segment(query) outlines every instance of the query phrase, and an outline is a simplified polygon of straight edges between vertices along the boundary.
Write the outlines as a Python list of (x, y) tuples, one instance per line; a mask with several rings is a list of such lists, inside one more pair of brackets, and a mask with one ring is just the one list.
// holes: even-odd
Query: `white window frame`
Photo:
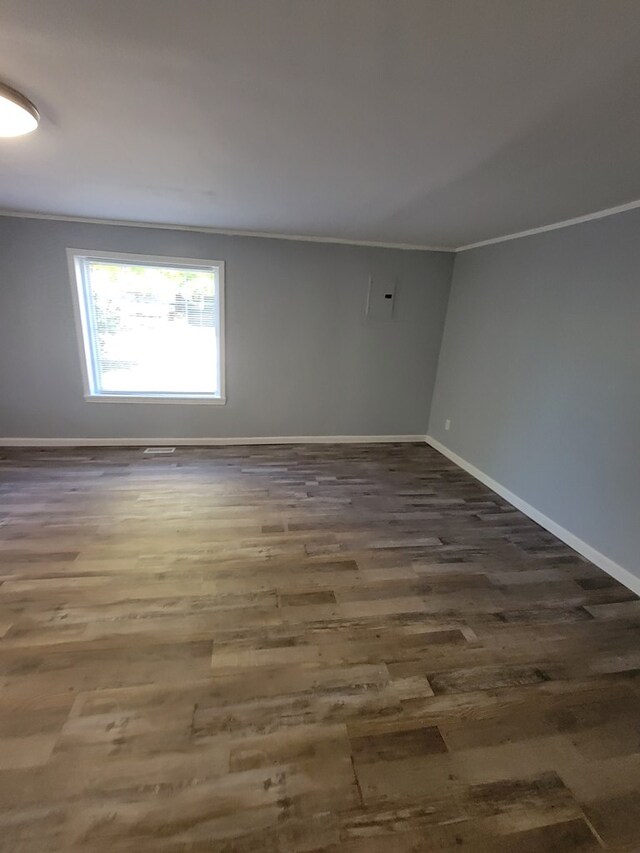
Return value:
[[(94, 402), (151, 403), (224, 405), (226, 401), (225, 358), (225, 265), (223, 261), (123, 253), (95, 250), (67, 248), (67, 256), (72, 292), (75, 324), (81, 364), (84, 400)], [(216, 269), (218, 274), (219, 360), (219, 395), (176, 393), (161, 394), (154, 391), (147, 394), (99, 393), (94, 385), (90, 326), (87, 310), (86, 287), (83, 272), (83, 263), (85, 259), (120, 262), (142, 265), (203, 269)]]

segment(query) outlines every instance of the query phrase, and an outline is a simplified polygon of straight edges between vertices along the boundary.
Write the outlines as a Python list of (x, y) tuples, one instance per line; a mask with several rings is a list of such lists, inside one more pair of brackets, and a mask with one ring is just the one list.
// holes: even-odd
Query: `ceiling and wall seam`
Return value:
[(565, 220), (473, 243), (455, 247), (437, 246), (377, 241), (362, 241), (343, 238), (266, 232), (237, 229), (155, 222), (98, 218), (41, 212), (4, 209), (0, 210), (0, 216), (6, 217), (73, 222), (98, 225), (184, 231), (217, 235), (331, 244), (412, 251), (423, 251), (457, 253), (564, 228), (570, 227), (640, 208), (640, 199), (627, 203)]

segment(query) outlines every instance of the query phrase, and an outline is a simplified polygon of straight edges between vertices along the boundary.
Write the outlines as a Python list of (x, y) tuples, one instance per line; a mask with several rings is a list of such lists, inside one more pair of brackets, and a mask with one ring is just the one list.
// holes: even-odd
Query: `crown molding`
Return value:
[(182, 231), (236, 237), (242, 237), (352, 246), (392, 249), (406, 251), (421, 251), (457, 253), (577, 225), (640, 208), (640, 198), (627, 203), (554, 223), (455, 247), (375, 241), (353, 240), (336, 237), (324, 237), (203, 226), (88, 217), (7, 209), (0, 209), (0, 216), (5, 217), (70, 222), (86, 224)]
[(391, 249), (407, 251), (424, 251), (454, 253), (457, 249), (449, 247), (377, 241), (353, 240), (336, 237), (325, 237), (291, 234), (191, 225), (99, 218), (6, 209), (0, 209), (0, 216), (16, 218), (59, 221), (86, 224), (116, 226), (193, 232), (225, 236), (257, 238), (316, 243)]
[(512, 240), (573, 226), (640, 208), (640, 199), (627, 203), (570, 219), (502, 236), (457, 247), (454, 251), (457, 253), (494, 244)]

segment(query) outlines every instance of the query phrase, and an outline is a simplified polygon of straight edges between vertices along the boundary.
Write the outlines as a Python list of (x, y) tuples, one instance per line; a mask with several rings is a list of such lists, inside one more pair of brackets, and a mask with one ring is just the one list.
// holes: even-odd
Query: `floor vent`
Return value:
[(175, 453), (174, 452), (176, 448), (172, 447), (157, 446), (155, 447), (148, 447), (144, 450), (144, 454), (163, 455)]

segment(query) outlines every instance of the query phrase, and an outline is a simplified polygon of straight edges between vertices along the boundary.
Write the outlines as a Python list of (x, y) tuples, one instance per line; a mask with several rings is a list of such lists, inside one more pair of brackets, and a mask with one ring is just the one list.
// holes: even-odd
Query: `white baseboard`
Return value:
[(550, 532), (588, 560), (606, 572), (634, 593), (640, 596), (640, 571), (636, 574), (621, 566), (545, 515), (466, 460), (431, 436), (425, 436), (426, 443), (435, 449), (507, 501), (531, 519)]
[(636, 594), (640, 595), (640, 576), (621, 566), (548, 517), (472, 464), (431, 436), (406, 435), (356, 435), (308, 436), (226, 437), (208, 437), (86, 438), (0, 437), (0, 447), (101, 447), (116, 446), (139, 447), (165, 445), (176, 446), (231, 446), (254, 445), (412, 443), (424, 441), (489, 488), (577, 552), (606, 572)]
[(192, 438), (176, 437), (114, 438), (62, 438), (40, 437), (0, 437), (0, 447), (94, 447), (117, 446), (139, 447), (154, 446), (228, 446), (286, 444), (361, 444), (384, 443), (424, 443), (424, 434), (418, 435), (346, 435), (324, 436), (277, 436), (255, 437), (196, 437)]

